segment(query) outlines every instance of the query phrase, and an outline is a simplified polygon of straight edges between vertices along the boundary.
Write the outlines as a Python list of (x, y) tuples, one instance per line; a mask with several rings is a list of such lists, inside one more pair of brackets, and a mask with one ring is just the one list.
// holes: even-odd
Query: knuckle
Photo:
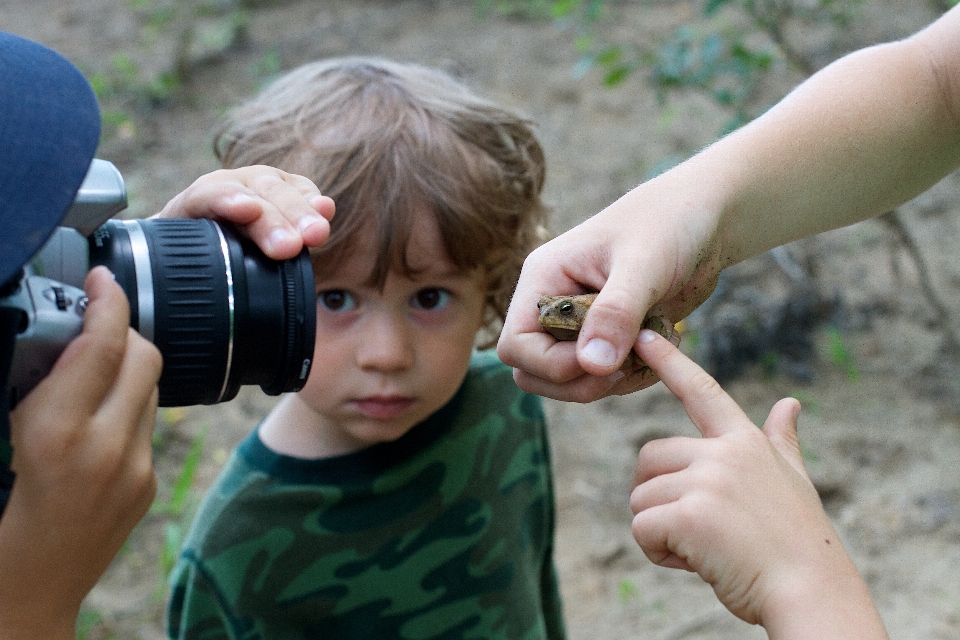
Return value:
[(98, 333), (87, 332), (80, 335), (76, 340), (79, 348), (83, 351), (91, 350), (96, 353), (96, 360), (103, 365), (104, 370), (115, 372), (119, 369), (127, 353), (127, 333), (102, 332)]
[(161, 353), (157, 347), (147, 340), (143, 338), (134, 330), (130, 328), (129, 335), (130, 344), (128, 348), (132, 360), (136, 361), (140, 367), (152, 377), (159, 377), (163, 365), (163, 361)]
[(726, 396), (724, 391), (717, 381), (705, 371), (699, 370), (692, 374), (689, 383), (689, 387), (690, 391), (702, 400), (707, 401)]
[(679, 524), (685, 529), (690, 529), (701, 528), (704, 514), (709, 513), (715, 508), (714, 499), (707, 491), (692, 491), (684, 496), (683, 499), (677, 502), (677, 515)]
[(667, 439), (656, 437), (642, 444), (639, 450), (637, 464), (639, 466), (647, 466), (651, 461), (659, 459), (663, 454), (664, 447), (668, 445)]
[(152, 459), (148, 456), (138, 456), (138, 461), (133, 467), (133, 477), (130, 486), (134, 488), (134, 492), (137, 496), (136, 503), (148, 506), (153, 500), (156, 495), (158, 487), (158, 478), (152, 463)]
[(634, 299), (626, 297), (625, 292), (617, 290), (605, 292), (605, 297), (597, 299), (591, 306), (591, 313), (594, 318), (600, 317), (604, 326), (610, 326), (616, 331), (632, 330), (635, 325), (640, 325), (633, 308)]

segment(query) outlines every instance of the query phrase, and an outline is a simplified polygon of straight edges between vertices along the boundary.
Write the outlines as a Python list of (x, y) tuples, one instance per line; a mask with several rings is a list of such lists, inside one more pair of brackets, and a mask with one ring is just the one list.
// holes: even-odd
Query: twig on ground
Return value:
[(896, 236), (914, 262), (922, 291), (937, 317), (937, 321), (944, 334), (947, 351), (953, 354), (960, 354), (960, 341), (951, 322), (950, 314), (946, 306), (939, 297), (932, 283), (928, 266), (918, 246), (895, 209), (880, 216), (879, 220)]

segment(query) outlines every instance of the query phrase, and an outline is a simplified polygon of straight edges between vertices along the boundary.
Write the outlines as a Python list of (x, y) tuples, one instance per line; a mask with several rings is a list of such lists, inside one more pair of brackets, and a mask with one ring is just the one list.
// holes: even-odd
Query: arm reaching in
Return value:
[(11, 413), (11, 436), (14, 449), (13, 468), (18, 476), (0, 524), (0, 639), (74, 639), (76, 617), (83, 599), (107, 568), (129, 533), (150, 506), (156, 487), (151, 450), (161, 358), (156, 348), (129, 328), (129, 307), (122, 291), (105, 268), (97, 266), (85, 280), (89, 299), (82, 334), (69, 344), (50, 373)]
[[(586, 402), (608, 395), (629, 393), (654, 382), (618, 377), (616, 370), (634, 344), (646, 313), (659, 313), (676, 323), (710, 295), (723, 268), (787, 242), (875, 216), (919, 194), (960, 164), (960, 7), (955, 7), (927, 28), (906, 40), (867, 48), (844, 57), (818, 72), (765, 114), (671, 170), (637, 187), (595, 216), (536, 250), (526, 260), (497, 349), (502, 360), (515, 368), (517, 384), (529, 391), (559, 399)], [(575, 345), (558, 343), (537, 327), (536, 302), (541, 296), (582, 293), (600, 291)]]
[(210, 218), (233, 223), (246, 233), (270, 259), (281, 260), (295, 257), (303, 247), (321, 246), (328, 238), (335, 207), (332, 199), (323, 195), (309, 179), (266, 166), (252, 166), (235, 169), (221, 169), (202, 176), (189, 187), (172, 199), (156, 217)]
[(817, 494), (806, 473), (796, 432), (799, 403), (791, 397), (780, 401), (772, 409), (761, 432), (707, 373), (660, 336), (646, 329), (639, 336), (637, 351), (681, 403), (704, 438), (671, 438), (649, 442), (641, 449), (634, 475), (630, 505), (634, 513), (633, 534), (646, 555), (658, 565), (697, 572), (711, 586), (722, 603), (739, 618), (764, 627), (772, 640), (808, 639), (887, 639), (883, 624), (864, 583), (823, 510)]

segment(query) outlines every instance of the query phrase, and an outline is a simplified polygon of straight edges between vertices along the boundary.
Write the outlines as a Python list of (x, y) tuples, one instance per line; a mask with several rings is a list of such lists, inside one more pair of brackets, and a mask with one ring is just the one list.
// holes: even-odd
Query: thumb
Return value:
[(637, 338), (650, 303), (646, 297), (630, 292), (635, 289), (629, 286), (619, 287), (609, 280), (600, 291), (592, 304), (583, 324), (578, 341), (578, 359), (583, 369), (593, 375), (607, 376), (615, 372), (628, 356)]
[(785, 398), (777, 402), (771, 410), (763, 426), (763, 431), (773, 446), (793, 468), (797, 470), (804, 478), (808, 478), (797, 431), (797, 422), (801, 409), (799, 401), (794, 398)]

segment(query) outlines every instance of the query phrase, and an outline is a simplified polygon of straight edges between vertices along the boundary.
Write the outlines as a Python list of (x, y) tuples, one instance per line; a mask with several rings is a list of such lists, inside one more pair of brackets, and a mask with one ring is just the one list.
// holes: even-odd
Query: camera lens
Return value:
[(89, 237), (91, 266), (102, 264), (111, 269), (131, 303), (131, 325), (157, 346), (163, 356), (163, 369), (159, 384), (160, 406), (213, 404), (234, 398), (242, 385), (257, 384), (269, 395), (299, 390), (307, 379), (313, 355), (315, 336), (315, 295), (311, 262), (306, 249), (295, 259), (277, 262), (266, 257), (251, 241), (241, 237), (230, 227), (205, 219), (109, 220)]

